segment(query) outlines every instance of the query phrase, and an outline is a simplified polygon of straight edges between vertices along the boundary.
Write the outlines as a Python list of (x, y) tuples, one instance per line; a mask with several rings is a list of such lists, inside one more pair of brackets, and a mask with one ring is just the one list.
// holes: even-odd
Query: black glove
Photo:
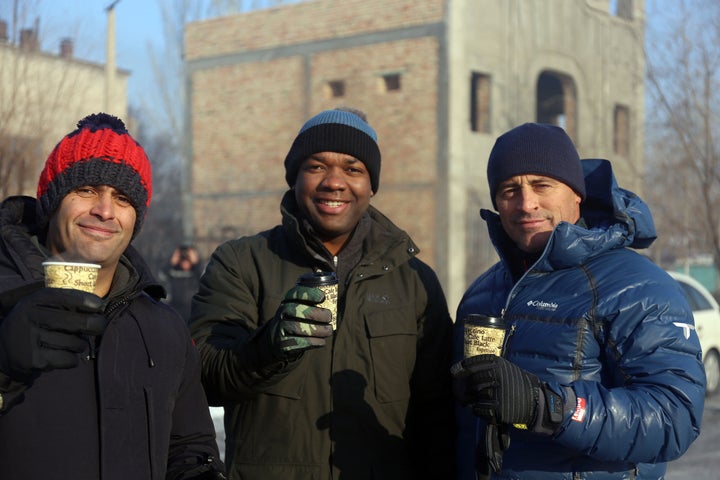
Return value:
[(536, 432), (550, 434), (554, 432), (563, 420), (563, 405), (562, 398), (539, 381), (537, 377), (501, 357), (490, 354), (486, 354), (467, 358), (451, 367), (455, 383), (455, 393), (462, 405), (471, 405), (474, 413), (489, 423), (512, 424), (519, 428), (526, 428)]
[(477, 480), (488, 480), (492, 478), (492, 473), (500, 473), (502, 470), (502, 461), (504, 452), (509, 446), (510, 442), (510, 438), (507, 425), (500, 425), (487, 423), (485, 429), (484, 433), (478, 440), (478, 444), (476, 448), (475, 468), (476, 472)]
[(333, 313), (327, 309), (314, 306), (323, 302), (325, 295), (323, 291), (316, 287), (296, 286), (287, 292), (285, 297), (277, 311), (273, 321), (271, 341), (275, 357), (283, 359), (294, 358), (306, 350), (325, 346), (327, 337), (332, 337), (333, 331), (331, 323)]
[(79, 361), (78, 355), (88, 347), (89, 343), (85, 335), (100, 335), (107, 325), (107, 319), (100, 313), (102, 308), (102, 299), (96, 295), (72, 289), (41, 288), (18, 302), (0, 323), (0, 370), (15, 380), (25, 382), (30, 380), (41, 372), (59, 368), (71, 368), (77, 365)]
[(208, 456), (202, 460), (194, 458), (188, 458), (176, 465), (170, 467), (166, 475), (166, 480), (226, 480), (227, 478), (224, 472), (225, 468), (222, 462), (218, 461), (212, 456)]

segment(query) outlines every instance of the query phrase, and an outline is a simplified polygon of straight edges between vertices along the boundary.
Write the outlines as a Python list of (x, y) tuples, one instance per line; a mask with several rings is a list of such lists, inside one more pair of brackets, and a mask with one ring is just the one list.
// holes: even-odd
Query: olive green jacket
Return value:
[(199, 292), (193, 299), (190, 327), (203, 359), (203, 381), (211, 404), (225, 406), (226, 460), (231, 479), (258, 480), (444, 479), (452, 478), (454, 465), (453, 408), (450, 373), (452, 322), (440, 284), (432, 269), (415, 257), (419, 251), (410, 238), (373, 207), (369, 211), (371, 225), (362, 245), (362, 258), (340, 289), (339, 328), (325, 347), (307, 351), (298, 360), (288, 363), (273, 359), (263, 325), (272, 320), (283, 297), (301, 274), (333, 268), (307, 245), (296, 217), (288, 211), (288, 195), (283, 202), (283, 224), (254, 236), (227, 241), (215, 250), (202, 278)]

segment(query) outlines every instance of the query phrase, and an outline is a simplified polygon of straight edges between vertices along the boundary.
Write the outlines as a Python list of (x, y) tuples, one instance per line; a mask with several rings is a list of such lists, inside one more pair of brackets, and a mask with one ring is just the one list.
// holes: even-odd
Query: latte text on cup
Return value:
[(505, 334), (505, 328), (503, 319), (479, 314), (471, 314), (464, 318), (464, 358), (477, 355), (486, 354), (501, 355), (502, 351)]

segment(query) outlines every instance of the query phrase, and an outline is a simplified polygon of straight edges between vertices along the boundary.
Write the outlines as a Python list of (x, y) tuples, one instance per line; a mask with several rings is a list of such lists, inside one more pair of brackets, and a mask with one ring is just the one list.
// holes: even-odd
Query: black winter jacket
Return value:
[(295, 203), (287, 194), (283, 203), (283, 224), (261, 234), (229, 241), (216, 249), (202, 277), (200, 291), (193, 299), (191, 330), (203, 357), (203, 378), (211, 403), (224, 405), (228, 470), (232, 479), (256, 480), (405, 479), (452, 479), (453, 462), (453, 414), (449, 372), (452, 323), (438, 279), (428, 266), (415, 257), (418, 251), (409, 237), (371, 206), (358, 265), (339, 277), (348, 279), (340, 288), (338, 330), (325, 347), (305, 352), (295, 363), (281, 363), (270, 356), (265, 326), (272, 320), (283, 297), (301, 274), (334, 268), (327, 254), (311, 248), (295, 214)]
[[(186, 325), (172, 309), (158, 301), (164, 291), (153, 280), (141, 257), (130, 246), (121, 261), (110, 293), (106, 299), (105, 314), (110, 321), (96, 348), (96, 359), (87, 351), (76, 368), (49, 371), (42, 374), (30, 385), (18, 384), (0, 372), (0, 390), (7, 404), (0, 414), (0, 479), (123, 480), (193, 478), (192, 469), (221, 470), (212, 422), (200, 380), (199, 354), (192, 343)], [(3, 304), (12, 303), (13, 292), (18, 287), (42, 286), (42, 262), (48, 254), (33, 235), (35, 200), (28, 197), (9, 197), (0, 206), (0, 300)]]

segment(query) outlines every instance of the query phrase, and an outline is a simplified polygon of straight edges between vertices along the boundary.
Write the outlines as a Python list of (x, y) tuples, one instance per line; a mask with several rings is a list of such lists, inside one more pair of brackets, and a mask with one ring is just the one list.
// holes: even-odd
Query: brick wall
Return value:
[[(610, 16), (608, 0), (484, 0), (457, 2), (446, 0), (315, 0), (190, 24), (186, 30), (186, 53), (192, 86), (194, 224), (200, 245), (211, 251), (221, 239), (268, 228), (279, 221), (278, 203), (286, 188), (282, 161), (302, 122), (323, 109), (344, 105), (363, 109), (378, 134), (383, 160), (380, 189), (371, 202), (399, 226), (409, 232), (444, 284), (451, 312), (470, 280), (497, 259), (477, 210), (489, 206), (485, 175), (486, 160), (495, 138), (513, 125), (536, 119), (536, 88), (542, 72), (556, 72), (571, 79), (577, 91), (576, 105), (566, 104), (568, 126), (582, 156), (604, 156), (612, 153), (612, 117), (616, 103), (630, 107), (630, 154), (613, 159), (620, 184), (636, 191), (642, 167), (644, 55), (642, 50), (644, 1), (634, 0), (633, 20)], [(473, 71), (490, 75), (489, 131), (473, 132), (470, 126), (470, 79)], [(383, 91), (383, 75), (399, 74), (401, 87), (398, 91)], [(344, 97), (331, 99), (329, 83), (343, 81)]]
[[(205, 62), (192, 72), (192, 115), (194, 223), (197, 242), (207, 255), (221, 240), (266, 229), (280, 222), (279, 203), (285, 189), (283, 159), (303, 121), (321, 110), (343, 105), (363, 109), (378, 134), (383, 159), (379, 192), (372, 203), (415, 239), (422, 251), (421, 257), (432, 264), (435, 245), (435, 195), (437, 187), (438, 127), (437, 123), (439, 40), (434, 36), (417, 36), (408, 39), (370, 40), (361, 45), (348, 47), (331, 44), (339, 36), (415, 26), (442, 20), (442, 1), (321, 1), (308, 2), (188, 25), (187, 34), (187, 59)], [(278, 54), (271, 49), (280, 45), (299, 45), (320, 40), (332, 42), (319, 49), (300, 48), (295, 52)], [(343, 98), (328, 98), (327, 83), (334, 80), (344, 81), (345, 91)], [(383, 76), (390, 73), (400, 74), (401, 89), (385, 92)], [(269, 49), (268, 59), (247, 59), (248, 49)], [(220, 55), (227, 55), (230, 60), (211, 62)]]
[(445, 0), (316, 0), (203, 21), (189, 24), (186, 30), (186, 59), (191, 60), (201, 57), (224, 55), (243, 51), (276, 47), (334, 37), (345, 37), (363, 33), (393, 29), (436, 22), (443, 20)]

